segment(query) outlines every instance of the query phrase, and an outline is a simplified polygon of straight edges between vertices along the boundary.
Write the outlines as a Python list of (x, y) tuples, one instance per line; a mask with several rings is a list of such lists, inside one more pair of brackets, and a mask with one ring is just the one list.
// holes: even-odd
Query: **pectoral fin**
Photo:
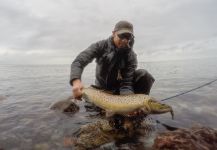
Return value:
[(150, 114), (150, 110), (148, 110), (148, 109), (144, 107), (140, 109), (144, 114)]
[(108, 118), (113, 116), (114, 115), (116, 114), (110, 110), (106, 110), (106, 117)]

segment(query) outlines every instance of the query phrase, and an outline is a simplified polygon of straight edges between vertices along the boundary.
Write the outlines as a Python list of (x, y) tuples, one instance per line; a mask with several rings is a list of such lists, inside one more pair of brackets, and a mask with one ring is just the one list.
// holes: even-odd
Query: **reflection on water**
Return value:
[[(66, 98), (71, 94), (71, 88), (68, 82), (69, 79), (70, 65), (27, 66), (17, 66), (5, 65), (0, 67), (0, 143), (0, 148), (17, 150), (16, 149), (69, 149), (71, 148), (64, 146), (64, 137), (72, 136), (72, 133), (78, 130), (80, 126), (94, 121), (94, 119), (89, 117), (85, 110), (82, 102), (77, 102), (80, 107), (80, 111), (72, 116), (69, 116), (57, 111), (50, 110), (49, 106), (53, 103)], [(151, 95), (160, 100), (196, 87), (217, 78), (217, 64), (215, 59), (196, 60), (178, 61), (165, 62), (143, 63), (139, 64), (140, 68), (144, 68), (154, 75), (156, 80), (151, 92)], [(216, 101), (217, 95), (216, 91), (217, 87), (217, 82), (192, 92), (172, 99), (164, 102), (174, 107), (175, 120), (171, 120), (170, 116), (166, 114), (160, 115), (155, 115), (151, 116), (154, 120), (158, 120), (162, 123), (175, 127), (189, 127), (193, 124), (200, 124), (216, 128), (217, 126), (217, 119)], [(149, 147), (152, 142), (155, 135), (149, 139), (136, 141), (128, 140), (115, 143), (109, 143), (105, 146), (119, 147), (125, 149), (134, 149), (131, 147)], [(94, 79), (94, 65), (91, 64), (85, 71), (83, 77), (83, 82), (87, 85), (91, 84)], [(156, 124), (157, 131), (162, 131), (167, 129), (160, 124)]]

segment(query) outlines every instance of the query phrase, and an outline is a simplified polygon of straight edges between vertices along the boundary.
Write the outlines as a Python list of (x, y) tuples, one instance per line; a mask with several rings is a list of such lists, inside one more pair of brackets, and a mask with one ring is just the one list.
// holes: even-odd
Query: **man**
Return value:
[(89, 63), (95, 58), (97, 63), (96, 70), (96, 76), (95, 85), (96, 87), (111, 91), (115, 94), (127, 94), (140, 93), (149, 94), (151, 88), (154, 81), (154, 79), (150, 73), (143, 69), (136, 70), (137, 66), (137, 58), (135, 53), (133, 50), (134, 39), (133, 26), (130, 22), (126, 21), (119, 21), (115, 26), (111, 36), (108, 39), (97, 42), (91, 45), (85, 50), (79, 54), (73, 62), (71, 66), (70, 83), (72, 86), (72, 91), (75, 98), (81, 97), (82, 91), (83, 86), (81, 81), (81, 77), (84, 67)]

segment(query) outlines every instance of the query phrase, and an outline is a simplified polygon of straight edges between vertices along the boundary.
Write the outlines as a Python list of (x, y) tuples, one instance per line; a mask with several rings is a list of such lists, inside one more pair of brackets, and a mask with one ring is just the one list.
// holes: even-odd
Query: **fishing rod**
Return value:
[(190, 90), (180, 93), (175, 95), (161, 100), (161, 101), (165, 101), (171, 99), (185, 94), (193, 91), (203, 87), (211, 84), (216, 81), (217, 81), (217, 79), (213, 80), (209, 82), (199, 86)]

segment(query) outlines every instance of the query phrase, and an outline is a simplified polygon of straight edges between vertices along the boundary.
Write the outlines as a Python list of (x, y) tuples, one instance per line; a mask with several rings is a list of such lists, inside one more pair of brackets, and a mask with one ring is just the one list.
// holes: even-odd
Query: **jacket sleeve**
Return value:
[(73, 62), (72, 61), (71, 68), (70, 79), (70, 83), (72, 86), (72, 81), (75, 79), (81, 79), (81, 77), (84, 67), (88, 64), (93, 61), (93, 59), (97, 57), (100, 53), (100, 48), (101, 50), (100, 46), (102, 43), (103, 42), (98, 42), (96, 43), (95, 43), (91, 45), (77, 56)]
[(122, 79), (120, 89), (120, 93), (121, 95), (126, 94), (133, 94), (134, 92), (133, 88), (133, 84), (134, 74), (138, 64), (137, 57), (137, 56), (134, 52), (129, 55), (131, 56), (128, 56), (128, 59), (126, 63), (126, 67), (122, 70), (121, 75), (122, 75)]

